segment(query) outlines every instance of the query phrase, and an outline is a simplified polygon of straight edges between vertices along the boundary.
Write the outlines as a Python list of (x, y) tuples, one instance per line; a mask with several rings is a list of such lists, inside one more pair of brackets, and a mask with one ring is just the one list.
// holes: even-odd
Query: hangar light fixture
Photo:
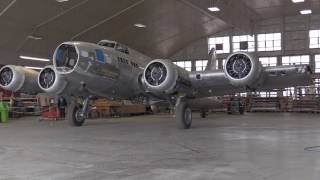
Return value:
[(42, 67), (38, 67), (28, 66), (24, 66), (25, 68), (37, 70), (42, 70), (43, 68)]
[(30, 60), (41, 61), (46, 61), (46, 62), (51, 60), (49, 59), (35, 57), (25, 56), (18, 56), (22, 59)]
[(312, 10), (308, 9), (304, 10), (302, 10), (301, 9), (300, 14), (305, 15), (313, 13), (312, 12)]
[(304, 2), (306, 0), (292, 0), (293, 3), (297, 3)]
[(146, 25), (138, 23), (133, 25), (136, 27), (141, 28), (146, 28)]
[(30, 35), (26, 37), (29, 39), (36, 40), (41, 40), (43, 38), (39, 36)]
[(209, 7), (208, 10), (212, 12), (216, 12), (221, 11), (219, 10), (221, 9), (216, 6), (212, 6), (214, 7)]
[(68, 0), (55, 0), (60, 3), (70, 1)]

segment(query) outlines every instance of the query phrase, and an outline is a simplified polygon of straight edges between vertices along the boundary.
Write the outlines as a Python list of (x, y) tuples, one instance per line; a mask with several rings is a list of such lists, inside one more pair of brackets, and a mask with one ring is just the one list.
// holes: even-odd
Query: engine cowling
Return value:
[(250, 54), (242, 52), (237, 52), (228, 56), (228, 57), (224, 65), (224, 71), (226, 76), (230, 81), (231, 84), (238, 87), (246, 87), (251, 89), (255, 89), (256, 88), (262, 83), (263, 77), (263, 68), (260, 62), (251, 56)]
[(45, 92), (49, 94), (59, 94), (63, 92), (66, 87), (67, 83), (67, 81), (63, 78), (61, 74), (57, 73), (53, 66), (48, 66), (41, 70), (38, 77), (38, 84), (41, 89)]
[(6, 90), (15, 92), (19, 92), (27, 94), (36, 94), (41, 92), (41, 90), (37, 84), (37, 80), (38, 72), (34, 70), (23, 67), (22, 66), (6, 65), (0, 69), (0, 87)]
[(169, 60), (161, 59), (158, 59), (151, 61), (146, 67), (143, 74), (143, 78), (147, 89), (151, 92), (158, 93), (162, 93), (169, 94), (177, 92), (185, 92), (189, 90), (190, 90), (191, 84), (189, 77), (189, 73), (185, 70), (179, 67), (174, 64)]

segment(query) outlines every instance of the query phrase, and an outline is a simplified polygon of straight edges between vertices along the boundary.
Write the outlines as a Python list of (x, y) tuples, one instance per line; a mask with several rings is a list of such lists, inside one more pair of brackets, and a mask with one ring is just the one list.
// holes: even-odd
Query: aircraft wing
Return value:
[[(193, 87), (199, 91), (200, 96), (207, 96), (210, 94), (215, 96), (224, 95), (229, 95), (240, 92), (259, 91), (270, 91), (274, 89), (280, 89), (290, 87), (310, 85), (312, 82), (311, 75), (312, 73), (308, 65), (292, 65), (290, 66), (285, 66), (267, 67), (262, 70), (260, 77), (255, 80), (251, 82), (249, 81), (242, 84), (237, 83), (235, 79), (229, 79), (224, 71), (205, 72), (201, 74), (201, 79), (197, 80), (198, 73), (193, 73), (189, 76), (194, 80)], [(253, 76), (258, 77), (258, 74)]]
[(155, 60), (149, 63), (145, 69), (144, 74), (144, 78), (147, 90), (159, 96), (159, 94), (170, 95), (183, 95), (190, 98), (197, 98), (224, 95), (231, 95), (235, 93), (258, 91), (262, 91), (285, 88), (289, 87), (309, 85), (312, 83), (312, 73), (310, 67), (307, 65), (293, 65), (269, 67), (262, 67), (261, 63), (249, 54), (240, 52), (229, 55), (223, 70), (209, 70), (202, 72), (189, 72), (177, 67), (167, 60)]

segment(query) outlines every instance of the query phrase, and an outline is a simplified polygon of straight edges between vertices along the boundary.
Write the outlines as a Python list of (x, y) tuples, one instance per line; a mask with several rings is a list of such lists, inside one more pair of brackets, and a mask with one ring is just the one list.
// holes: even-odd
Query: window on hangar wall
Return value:
[(277, 64), (277, 57), (260, 57), (259, 60), (261, 62), (262, 66), (266, 67), (271, 66), (276, 66)]
[(283, 92), (283, 96), (291, 97), (294, 96), (295, 90), (295, 88), (293, 87), (288, 87), (290, 88), (285, 88), (285, 90)]
[(207, 65), (208, 61), (209, 60), (197, 60), (195, 64), (196, 68), (196, 71), (204, 71)]
[(229, 36), (225, 36), (223, 37), (213, 37), (208, 39), (208, 43), (209, 51), (213, 48), (215, 48), (217, 54), (230, 53), (230, 41)]
[[(216, 64), (216, 68), (219, 69), (223, 69), (224, 67), (224, 66), (226, 59), (217, 59)], [(218, 65), (221, 63), (221, 66)]]
[(247, 93), (240, 93), (240, 96), (243, 97), (247, 97)]
[(283, 56), (282, 59), (282, 65), (295, 65), (306, 64), (310, 64), (310, 56), (308, 55), (299, 55), (297, 56)]
[(316, 73), (320, 73), (320, 54), (316, 55), (315, 56), (315, 71)]
[(192, 65), (191, 61), (176, 61), (178, 62), (173, 62), (173, 63), (182, 68), (188, 71), (191, 71)]
[(253, 36), (247, 35), (244, 35), (240, 36), (233, 36), (232, 40), (233, 46), (233, 52), (241, 51), (250, 52), (254, 52), (255, 50), (255, 37)]
[(285, 90), (283, 92), (283, 96), (292, 97), (295, 99), (297, 95), (298, 96), (304, 96), (308, 93), (307, 92), (308, 87), (291, 87), (289, 88), (285, 88)]
[(320, 30), (310, 30), (309, 33), (309, 48), (320, 48)]
[(277, 92), (257, 92), (260, 96), (261, 97), (277, 97)]
[(316, 79), (314, 80), (316, 91), (317, 97), (319, 97), (320, 93), (320, 79)]
[(258, 51), (277, 51), (281, 50), (281, 33), (265, 33), (263, 34), (259, 34), (257, 35)]

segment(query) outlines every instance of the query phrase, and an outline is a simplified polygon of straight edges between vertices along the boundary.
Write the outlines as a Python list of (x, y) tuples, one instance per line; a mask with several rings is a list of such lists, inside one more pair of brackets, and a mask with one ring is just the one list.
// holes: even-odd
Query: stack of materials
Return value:
[(97, 99), (92, 103), (92, 107), (90, 111), (89, 116), (91, 118), (100, 118), (114, 116), (118, 116), (120, 115), (120, 111), (119, 110), (122, 104), (120, 101), (109, 101), (105, 99)]
[(282, 112), (287, 110), (287, 102), (286, 98), (282, 97), (267, 97), (269, 98), (261, 97), (250, 97), (248, 101), (248, 106), (247, 104), (248, 111), (253, 112), (259, 112), (257, 111), (264, 112)]
[(290, 103), (291, 108), (288, 110), (291, 112), (319, 112), (319, 102), (315, 100), (299, 99), (301, 100), (292, 100)]
[(126, 116), (130, 115), (145, 114), (146, 112), (146, 106), (143, 104), (134, 104), (130, 101), (111, 101), (104, 99), (98, 99), (93, 102), (89, 115), (90, 118), (94, 118), (113, 117)]
[(121, 116), (133, 115), (144, 114), (146, 113), (146, 106), (143, 104), (134, 104), (130, 102), (132, 101), (123, 101), (123, 103), (120, 108)]

